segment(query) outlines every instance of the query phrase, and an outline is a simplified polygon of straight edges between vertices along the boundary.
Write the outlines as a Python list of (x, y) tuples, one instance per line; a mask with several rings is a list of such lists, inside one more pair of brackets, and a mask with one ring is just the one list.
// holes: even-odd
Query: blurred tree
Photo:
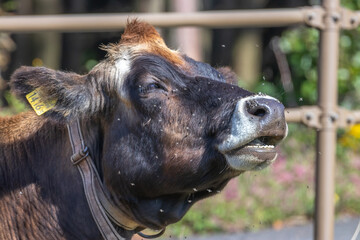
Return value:
[[(304, 27), (292, 28), (282, 32), (279, 44), (280, 50), (286, 55), (292, 78), (293, 88), (293, 95), (298, 105), (311, 105), (316, 103), (317, 97), (317, 73), (319, 32), (315, 29)], [(341, 32), (340, 41), (339, 67), (338, 76), (338, 82), (339, 104), (348, 108), (356, 108), (360, 103), (360, 56), (359, 52), (360, 46), (360, 35), (358, 31), (354, 30)], [(271, 58), (263, 60), (263, 71), (269, 80), (271, 75), (272, 88), (263, 87), (260, 83), (256, 89), (262, 89), (259, 91), (267, 92), (281, 99), (287, 106), (291, 106), (290, 99), (287, 93), (283, 95), (285, 86), (281, 84), (281, 77), (277, 67), (274, 66), (274, 62)], [(353, 10), (360, 9), (360, 2), (356, 0), (341, 0), (342, 6)], [(275, 51), (269, 46), (264, 49), (264, 54), (267, 50), (270, 53)], [(263, 56), (271, 56), (271, 54), (267, 55)]]
[[(175, 29), (173, 37), (176, 42), (177, 48), (186, 53), (189, 57), (193, 58), (198, 61), (203, 61), (203, 51), (201, 41), (201, 29), (196, 27), (181, 27)], [(173, 0), (170, 8), (177, 12), (184, 12), (182, 13), (191, 12), (195, 12), (199, 10), (199, 4), (197, 1), (187, 0)]]
[[(211, 64), (217, 66), (227, 65), (232, 66), (239, 76), (241, 81), (245, 81), (245, 86), (253, 90), (260, 91), (267, 89), (269, 94), (274, 94), (278, 87), (282, 86), (281, 81), (279, 86), (273, 84), (274, 82), (279, 83), (273, 76), (279, 74), (279, 68), (275, 56), (271, 47), (271, 42), (274, 37), (280, 36), (282, 32), (289, 28), (282, 26), (281, 28), (247, 29), (248, 28), (224, 29), (214, 29), (212, 37)], [(212, 1), (204, 1), (204, 9), (209, 10), (255, 9), (264, 8), (291, 8), (309, 5), (308, 0), (288, 0), (290, 1), (274, 0), (270, 1), (264, 0), (251, 1), (217, 0)], [(260, 82), (260, 86), (255, 86), (257, 82)]]
[(10, 62), (10, 55), (16, 48), (16, 46), (13, 40), (11, 39), (9, 34), (5, 33), (0, 33), (0, 107), (6, 107), (8, 106), (8, 102), (6, 100), (5, 96), (5, 92), (7, 88), (7, 85), (5, 80), (2, 75), (4, 71), (6, 71)]
[[(37, 66), (45, 65), (50, 68), (59, 69), (61, 64), (62, 48), (61, 41), (62, 37), (61, 33), (55, 32), (47, 32), (45, 33), (38, 33), (33, 36), (34, 40), (33, 41), (35, 49), (36, 54), (32, 61), (32, 65)], [(33, 0), (34, 8), (34, 13), (39, 15), (46, 14), (58, 14), (62, 12), (62, 4), (61, 0)], [(79, 0), (75, 1), (78, 2)]]

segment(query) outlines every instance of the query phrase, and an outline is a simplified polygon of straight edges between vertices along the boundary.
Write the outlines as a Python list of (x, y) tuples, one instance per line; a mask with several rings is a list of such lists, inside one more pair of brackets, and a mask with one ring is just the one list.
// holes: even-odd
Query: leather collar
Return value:
[(82, 178), (83, 186), (87, 201), (93, 217), (102, 235), (105, 240), (120, 240), (125, 239), (119, 235), (114, 225), (127, 230), (134, 230), (140, 226), (114, 205), (106, 193), (105, 187), (102, 183), (86, 146), (85, 146), (81, 131), (79, 121), (77, 120), (67, 125), (70, 141), (72, 146), (73, 154), (71, 158), (72, 163), (76, 166), (80, 173)]

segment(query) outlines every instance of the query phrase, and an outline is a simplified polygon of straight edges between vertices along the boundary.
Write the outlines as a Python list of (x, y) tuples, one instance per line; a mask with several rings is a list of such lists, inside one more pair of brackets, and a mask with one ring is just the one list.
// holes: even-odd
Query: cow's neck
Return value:
[[(101, 162), (102, 157), (103, 137), (104, 133), (101, 127), (107, 124), (102, 124), (98, 119), (95, 121), (89, 121), (73, 122), (68, 125), (69, 136), (71, 139), (73, 145), (74, 155), (71, 160), (74, 161), (74, 167), (77, 166), (82, 173), (84, 188), (89, 189), (89, 187), (93, 189), (98, 193), (94, 196), (88, 192), (87, 196), (89, 205), (92, 209), (93, 217), (99, 223), (98, 228), (102, 230), (105, 239), (123, 239), (124, 236), (128, 238), (138, 231), (144, 229), (139, 224), (132, 220), (132, 216), (129, 211), (125, 210), (123, 205), (121, 208), (113, 201), (115, 196), (112, 196), (102, 181), (102, 177), (95, 177), (102, 175)], [(78, 151), (83, 152), (85, 147), (90, 151), (89, 156), (85, 155), (78, 155)], [(103, 209), (99, 212), (95, 211), (94, 209)], [(101, 211), (108, 212), (102, 216)], [(114, 229), (113, 225), (118, 225)], [(85, 163), (94, 163), (94, 165)], [(83, 146), (81, 143), (83, 140)]]
[[(9, 226), (15, 235), (27, 234), (31, 231), (38, 235), (33, 239), (43, 239), (40, 233), (49, 232), (45, 229), (54, 229), (54, 235), (52, 239), (65, 239), (69, 238), (80, 239), (86, 239), (90, 236), (100, 239), (100, 234), (92, 218), (85, 199), (80, 178), (77, 169), (73, 167), (69, 159), (72, 154), (66, 126), (55, 124), (30, 112), (8, 118), (0, 118), (0, 208), (2, 213), (0, 219), (0, 233), (9, 234)], [(97, 138), (97, 132), (96, 127), (91, 127), (91, 132), (86, 130), (85, 134), (90, 140), (86, 143), (96, 151), (98, 147), (96, 143), (91, 140)], [(19, 226), (20, 220), (13, 216), (21, 212), (22, 219), (27, 219), (26, 223), (30, 221), (34, 224)], [(0, 235), (0, 239), (12, 239), (13, 237)], [(44, 239), (49, 239), (45, 235)], [(26, 211), (23, 209), (28, 206)], [(26, 235), (22, 238), (27, 239)]]
[[(31, 112), (27, 112), (12, 117), (0, 118), (0, 161), (1, 181), (2, 190), (11, 190), (22, 187), (40, 180), (47, 173), (43, 170), (52, 170), (55, 161), (53, 157), (58, 156), (61, 158), (65, 154), (63, 150), (67, 148), (67, 143), (62, 140), (66, 129), (51, 123), (45, 119), (37, 116)], [(56, 154), (60, 152), (61, 154)]]

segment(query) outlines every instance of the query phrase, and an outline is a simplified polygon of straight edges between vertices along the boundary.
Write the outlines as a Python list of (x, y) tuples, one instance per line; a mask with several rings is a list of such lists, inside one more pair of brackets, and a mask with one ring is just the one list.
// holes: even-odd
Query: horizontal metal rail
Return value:
[[(288, 123), (302, 123), (307, 126), (319, 129), (321, 126), (320, 120), (323, 113), (318, 106), (314, 105), (315, 106), (304, 106), (296, 108), (287, 108), (285, 111), (285, 118)], [(351, 125), (360, 123), (360, 110), (349, 110), (338, 107), (336, 111), (334, 111), (332, 117), (337, 124), (337, 127), (342, 128), (350, 127)]]
[(35, 15), (0, 16), (0, 32), (30, 32), (49, 31), (68, 32), (117, 31), (124, 28), (128, 19), (137, 18), (144, 20), (157, 27), (168, 27), (193, 26), (217, 28), (242, 27), (254, 27), (285, 26), (304, 23), (307, 13), (306, 8), (300, 8), (296, 9), (273, 9), (251, 10), (208, 11), (188, 13), (181, 13), (177, 12), (132, 14), (127, 13), (113, 14), (73, 14), (51, 15)]
[[(315, 106), (304, 106), (296, 108), (289, 108), (285, 109), (285, 117), (287, 122), (292, 123), (302, 123), (310, 127), (319, 128), (321, 115), (323, 114), (318, 106), (314, 105)], [(333, 116), (334, 122), (337, 122), (338, 127), (342, 128), (351, 126), (356, 123), (360, 123), (360, 110), (348, 110), (343, 108), (337, 107), (337, 110), (333, 112)]]

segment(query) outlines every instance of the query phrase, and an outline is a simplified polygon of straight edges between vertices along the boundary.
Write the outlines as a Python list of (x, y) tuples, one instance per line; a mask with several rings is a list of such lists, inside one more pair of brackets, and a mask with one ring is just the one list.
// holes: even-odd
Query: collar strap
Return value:
[(80, 173), (82, 179), (85, 195), (94, 220), (95, 221), (100, 232), (105, 240), (123, 240), (123, 239), (116, 230), (113, 223), (122, 228), (128, 230), (133, 230), (140, 226), (123, 213), (120, 209), (116, 207), (105, 193), (104, 187), (102, 183), (91, 158), (88, 152), (88, 148), (85, 147), (80, 127), (79, 121), (78, 120), (67, 125), (70, 141), (72, 146), (73, 154), (71, 158), (72, 163), (76, 166)]

